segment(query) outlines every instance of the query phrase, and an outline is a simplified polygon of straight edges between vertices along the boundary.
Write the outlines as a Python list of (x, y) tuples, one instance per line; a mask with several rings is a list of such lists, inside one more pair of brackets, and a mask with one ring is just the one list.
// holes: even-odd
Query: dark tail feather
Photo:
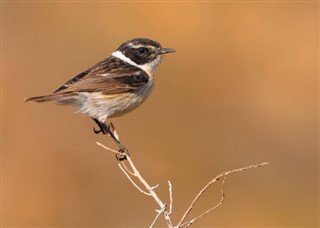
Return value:
[(61, 94), (57, 93), (59, 94), (54, 94), (42, 96), (38, 96), (25, 98), (25, 102), (38, 102), (38, 103), (54, 101), (59, 101), (70, 98), (75, 94), (63, 93), (64, 94), (60, 93)]

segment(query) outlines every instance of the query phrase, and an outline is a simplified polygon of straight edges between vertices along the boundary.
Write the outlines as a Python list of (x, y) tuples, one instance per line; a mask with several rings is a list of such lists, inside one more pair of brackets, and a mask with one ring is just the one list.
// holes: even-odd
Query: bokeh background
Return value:
[[(6, 227), (148, 227), (155, 216), (156, 202), (135, 190), (119, 169), (113, 154), (97, 146), (95, 142), (100, 141), (111, 147), (117, 148), (111, 140), (91, 132), (94, 124), (88, 117), (74, 113), (72, 108), (46, 104), (23, 103), (24, 97), (48, 94), (69, 79), (107, 56), (124, 41), (136, 37), (148, 37), (159, 41), (163, 46), (174, 48), (177, 52), (166, 57), (156, 72), (156, 85), (152, 95), (140, 108), (121, 118), (113, 119), (123, 142), (129, 149), (138, 168), (150, 184), (160, 184), (157, 193), (168, 203), (167, 179), (173, 182), (174, 205), (173, 220), (176, 223), (197, 192), (213, 177), (224, 171), (268, 160), (271, 165), (229, 177), (226, 184), (226, 200), (222, 207), (195, 223), (195, 227), (319, 227), (319, 151), (318, 138), (319, 8), (317, 2), (228, 2), (175, 2), (158, 3), (138, 2), (2, 2), (2, 125), (2, 225)], [(195, 215), (219, 201), (219, 185), (210, 191), (194, 211)], [(162, 217), (156, 226), (165, 226)]]

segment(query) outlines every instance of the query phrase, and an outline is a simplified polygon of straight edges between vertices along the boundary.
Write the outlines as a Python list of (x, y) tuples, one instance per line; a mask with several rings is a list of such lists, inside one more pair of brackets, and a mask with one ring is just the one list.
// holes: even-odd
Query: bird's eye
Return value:
[(147, 52), (147, 48), (142, 47), (141, 46), (138, 50), (140, 54), (145, 54), (143, 53)]

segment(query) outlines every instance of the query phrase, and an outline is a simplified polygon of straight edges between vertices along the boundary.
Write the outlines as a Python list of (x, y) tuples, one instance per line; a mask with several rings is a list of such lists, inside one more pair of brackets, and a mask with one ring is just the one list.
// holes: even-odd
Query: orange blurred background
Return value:
[[(319, 65), (319, 10), (317, 2), (256, 3), (250, 2), (217, 3), (211, 2), (194, 3), (101, 2), (97, 3), (81, 2), (2, 2), (2, 220), (3, 227), (146, 227), (150, 225), (158, 208), (154, 201), (136, 190), (119, 169), (113, 154), (97, 146), (95, 142), (99, 141), (110, 147), (117, 148), (111, 140), (92, 132), (94, 122), (85, 116), (73, 113), (72, 108), (46, 104), (23, 103), (23, 97), (49, 94), (70, 78), (111, 54), (122, 42), (135, 37), (147, 37), (159, 41), (163, 46), (177, 49), (176, 53), (166, 56), (156, 73), (156, 86), (150, 98), (138, 109), (123, 117), (112, 120), (141, 173), (152, 185), (161, 184), (157, 191), (163, 201), (168, 202), (167, 180), (172, 180), (174, 198), (172, 219), (176, 223), (195, 195), (211, 178), (224, 171), (264, 161), (270, 161), (269, 166), (230, 176), (225, 186), (226, 199), (222, 207), (195, 223), (195, 227), (319, 227), (318, 81)], [(191, 214), (195, 215), (219, 201), (219, 188), (217, 184)], [(161, 217), (156, 226), (165, 226)]]

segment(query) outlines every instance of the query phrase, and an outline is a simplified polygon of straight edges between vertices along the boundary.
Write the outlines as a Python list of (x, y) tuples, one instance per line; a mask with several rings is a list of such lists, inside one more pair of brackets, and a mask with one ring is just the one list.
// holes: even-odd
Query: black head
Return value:
[(121, 45), (117, 50), (118, 51), (119, 51), (128, 58), (132, 61), (139, 65), (143, 65), (149, 63), (151, 63), (156, 60), (162, 57), (160, 56), (167, 53), (175, 52), (175, 50), (168, 48), (162, 48), (162, 46), (158, 42), (145, 38), (136, 38), (127, 41), (122, 44)]

